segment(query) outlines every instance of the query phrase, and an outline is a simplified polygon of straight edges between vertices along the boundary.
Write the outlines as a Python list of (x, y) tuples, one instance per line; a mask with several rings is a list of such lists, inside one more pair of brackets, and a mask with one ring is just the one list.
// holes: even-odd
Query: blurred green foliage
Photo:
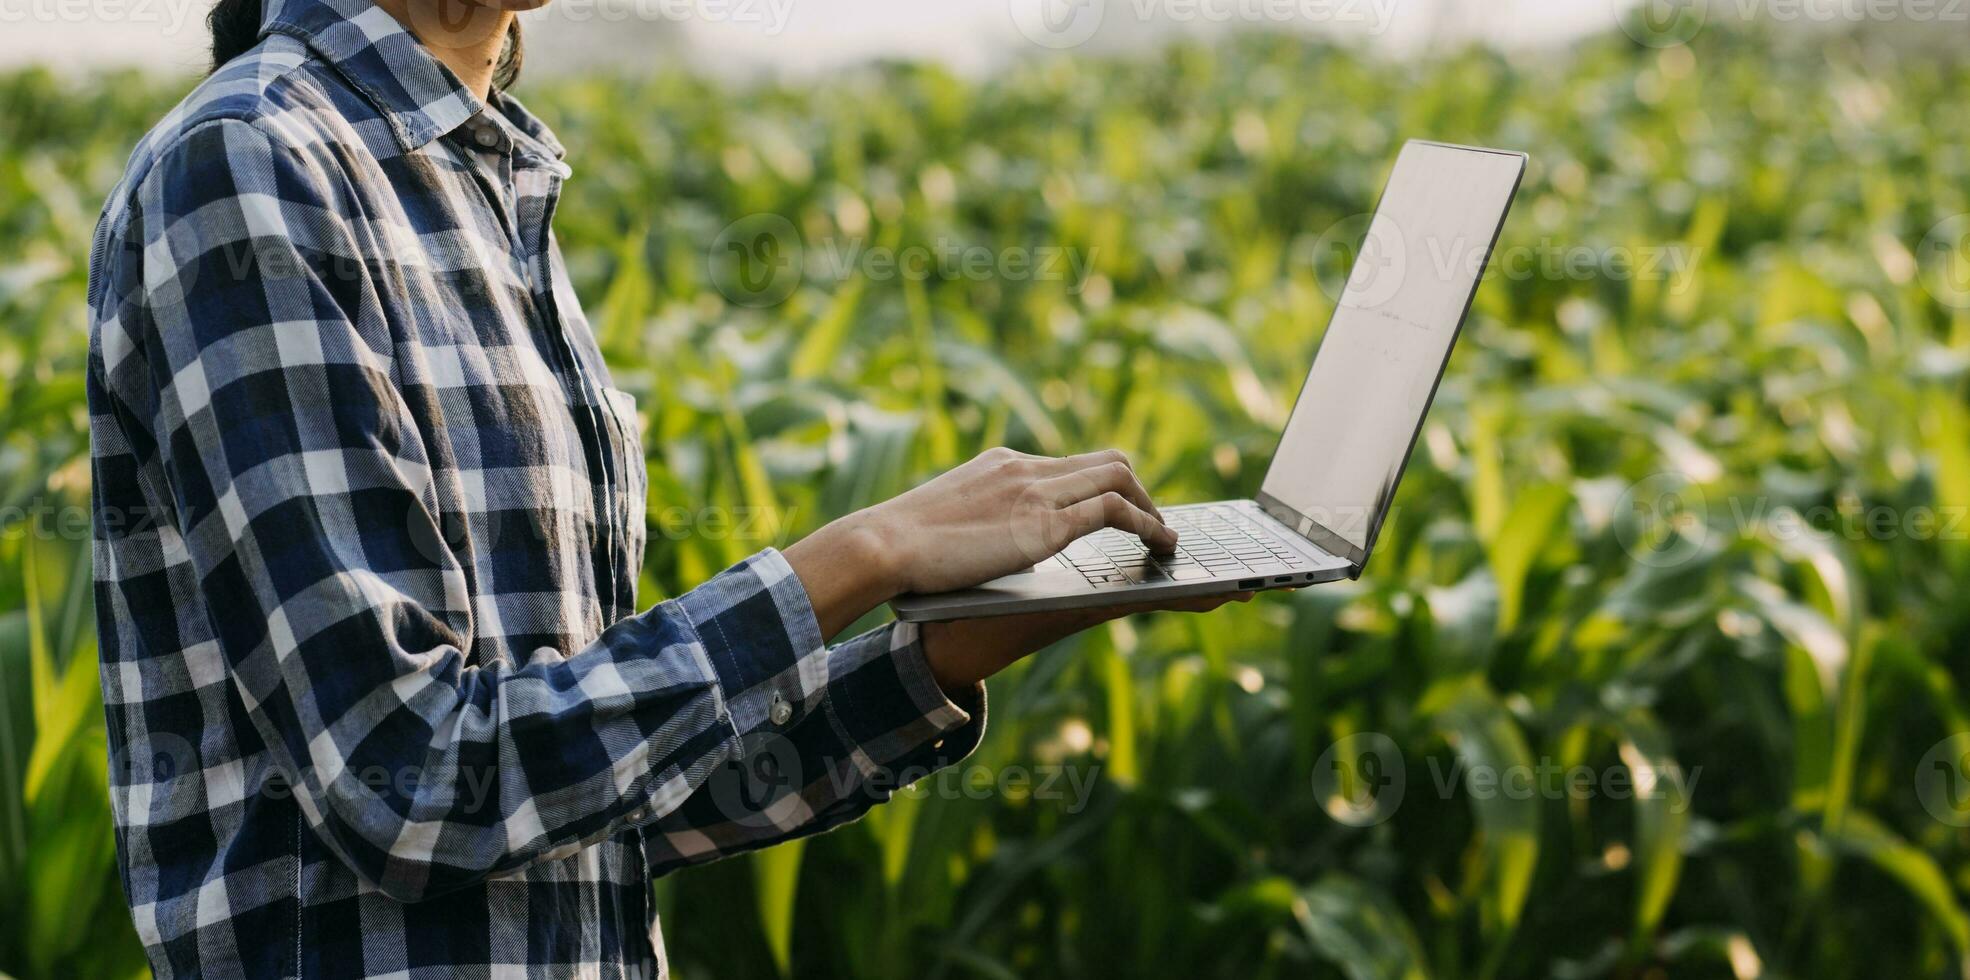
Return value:
[[(978, 81), (919, 66), (875, 66), (808, 83), (736, 87), (678, 74), (530, 82), (520, 92), (564, 137), (577, 172), (556, 227), (618, 382), (644, 399), (652, 480), (646, 604), (997, 443), (1047, 453), (1120, 445), (1165, 502), (1250, 494), (1346, 271), (1320, 236), (1368, 209), (1401, 140), (1417, 136), (1525, 149), (1534, 163), (1483, 290), (1367, 576), (1200, 617), (1122, 621), (1034, 658), (994, 682), (990, 733), (966, 773), (986, 782), (1013, 766), (1067, 765), (1092, 788), (1057, 799), (936, 780), (839, 833), (659, 881), (666, 937), (679, 976), (1020, 976), (1960, 976), (1970, 950), (1970, 838), (1919, 799), (1916, 766), (1941, 739), (1953, 760), (1970, 733), (1970, 520), (1970, 315), (1950, 288), (1962, 242), (1924, 247), (1932, 227), (1970, 209), (1970, 69), (1836, 35), (1799, 37), (1714, 25), (1687, 47), (1641, 48), (1618, 34), (1517, 62), (1478, 50), (1398, 63), (1281, 36), (1172, 47), (1134, 60), (1040, 59)], [(30, 71), (0, 80), (0, 505), (17, 508), (0, 543), (0, 970), (23, 977), (120, 976), (142, 969), (114, 875), (88, 586), (84, 364), (86, 254), (95, 211), (131, 144), (185, 87), (127, 75), (78, 84)], [(783, 214), (806, 243), (807, 274), (786, 302), (758, 310), (727, 303), (708, 278), (708, 245), (736, 218)], [(836, 261), (853, 247), (1064, 249), (1089, 263), (1082, 276), (882, 275)], [(1319, 779), (1331, 746), (1385, 736), (1407, 781), (1401, 804), (1349, 822), (1353, 778)], [(1653, 794), (1485, 792), (1480, 766), (1573, 767), (1657, 783)], [(701, 521), (703, 507), (749, 508), (746, 528)]]

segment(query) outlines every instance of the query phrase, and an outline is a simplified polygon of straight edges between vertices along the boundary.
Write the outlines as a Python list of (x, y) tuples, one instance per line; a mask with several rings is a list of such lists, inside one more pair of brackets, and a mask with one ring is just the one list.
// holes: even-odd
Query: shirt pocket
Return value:
[(635, 396), (621, 389), (603, 387), (604, 399), (612, 424), (610, 428), (622, 475), (621, 486), (623, 512), (634, 547), (640, 558), (647, 521), (648, 480), (643, 445), (643, 422)]

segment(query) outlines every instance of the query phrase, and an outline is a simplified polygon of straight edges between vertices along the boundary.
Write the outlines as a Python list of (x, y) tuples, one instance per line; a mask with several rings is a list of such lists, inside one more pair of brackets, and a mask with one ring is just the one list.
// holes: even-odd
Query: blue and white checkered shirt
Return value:
[(509, 97), (483, 103), (369, 0), (275, 0), (261, 45), (213, 75), (141, 143), (103, 215), (92, 263), (90, 374), (98, 611), (119, 856), (136, 926), (158, 976), (218, 978), (655, 977), (665, 972), (648, 882), (669, 870), (825, 829), (861, 815), (904, 780), (962, 758), (982, 730), (982, 687), (953, 703), (934, 684), (913, 630), (898, 625), (828, 649), (799, 579), (768, 549), (682, 597), (637, 613), (633, 596), (644, 543), (646, 482), (635, 400), (613, 387), (549, 230), (566, 167), (553, 136)]

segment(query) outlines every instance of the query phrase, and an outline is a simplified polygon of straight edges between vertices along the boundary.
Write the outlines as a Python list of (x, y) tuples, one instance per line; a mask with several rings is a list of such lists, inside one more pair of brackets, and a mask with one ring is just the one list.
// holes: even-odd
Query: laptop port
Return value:
[(1238, 590), (1255, 590), (1261, 588), (1265, 583), (1263, 578), (1241, 579), (1237, 584)]
[(1293, 581), (1293, 577), (1289, 575), (1283, 576), (1275, 576), (1273, 581), (1278, 584), (1289, 583)]

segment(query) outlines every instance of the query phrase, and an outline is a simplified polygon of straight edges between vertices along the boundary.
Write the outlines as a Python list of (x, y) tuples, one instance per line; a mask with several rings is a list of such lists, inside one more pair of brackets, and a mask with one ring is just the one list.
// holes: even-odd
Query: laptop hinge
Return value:
[(1271, 519), (1324, 552), (1357, 568), (1363, 564), (1366, 556), (1364, 552), (1310, 517), (1301, 514), (1261, 490), (1252, 502)]
[(1247, 500), (1259, 514), (1271, 522), (1278, 530), (1299, 538), (1315, 552), (1346, 563), (1351, 578), (1358, 577), (1362, 566), (1348, 555), (1338, 554), (1323, 544), (1316, 537), (1305, 532), (1297, 525), (1283, 520), (1265, 506), (1263, 501), (1255, 500)]

